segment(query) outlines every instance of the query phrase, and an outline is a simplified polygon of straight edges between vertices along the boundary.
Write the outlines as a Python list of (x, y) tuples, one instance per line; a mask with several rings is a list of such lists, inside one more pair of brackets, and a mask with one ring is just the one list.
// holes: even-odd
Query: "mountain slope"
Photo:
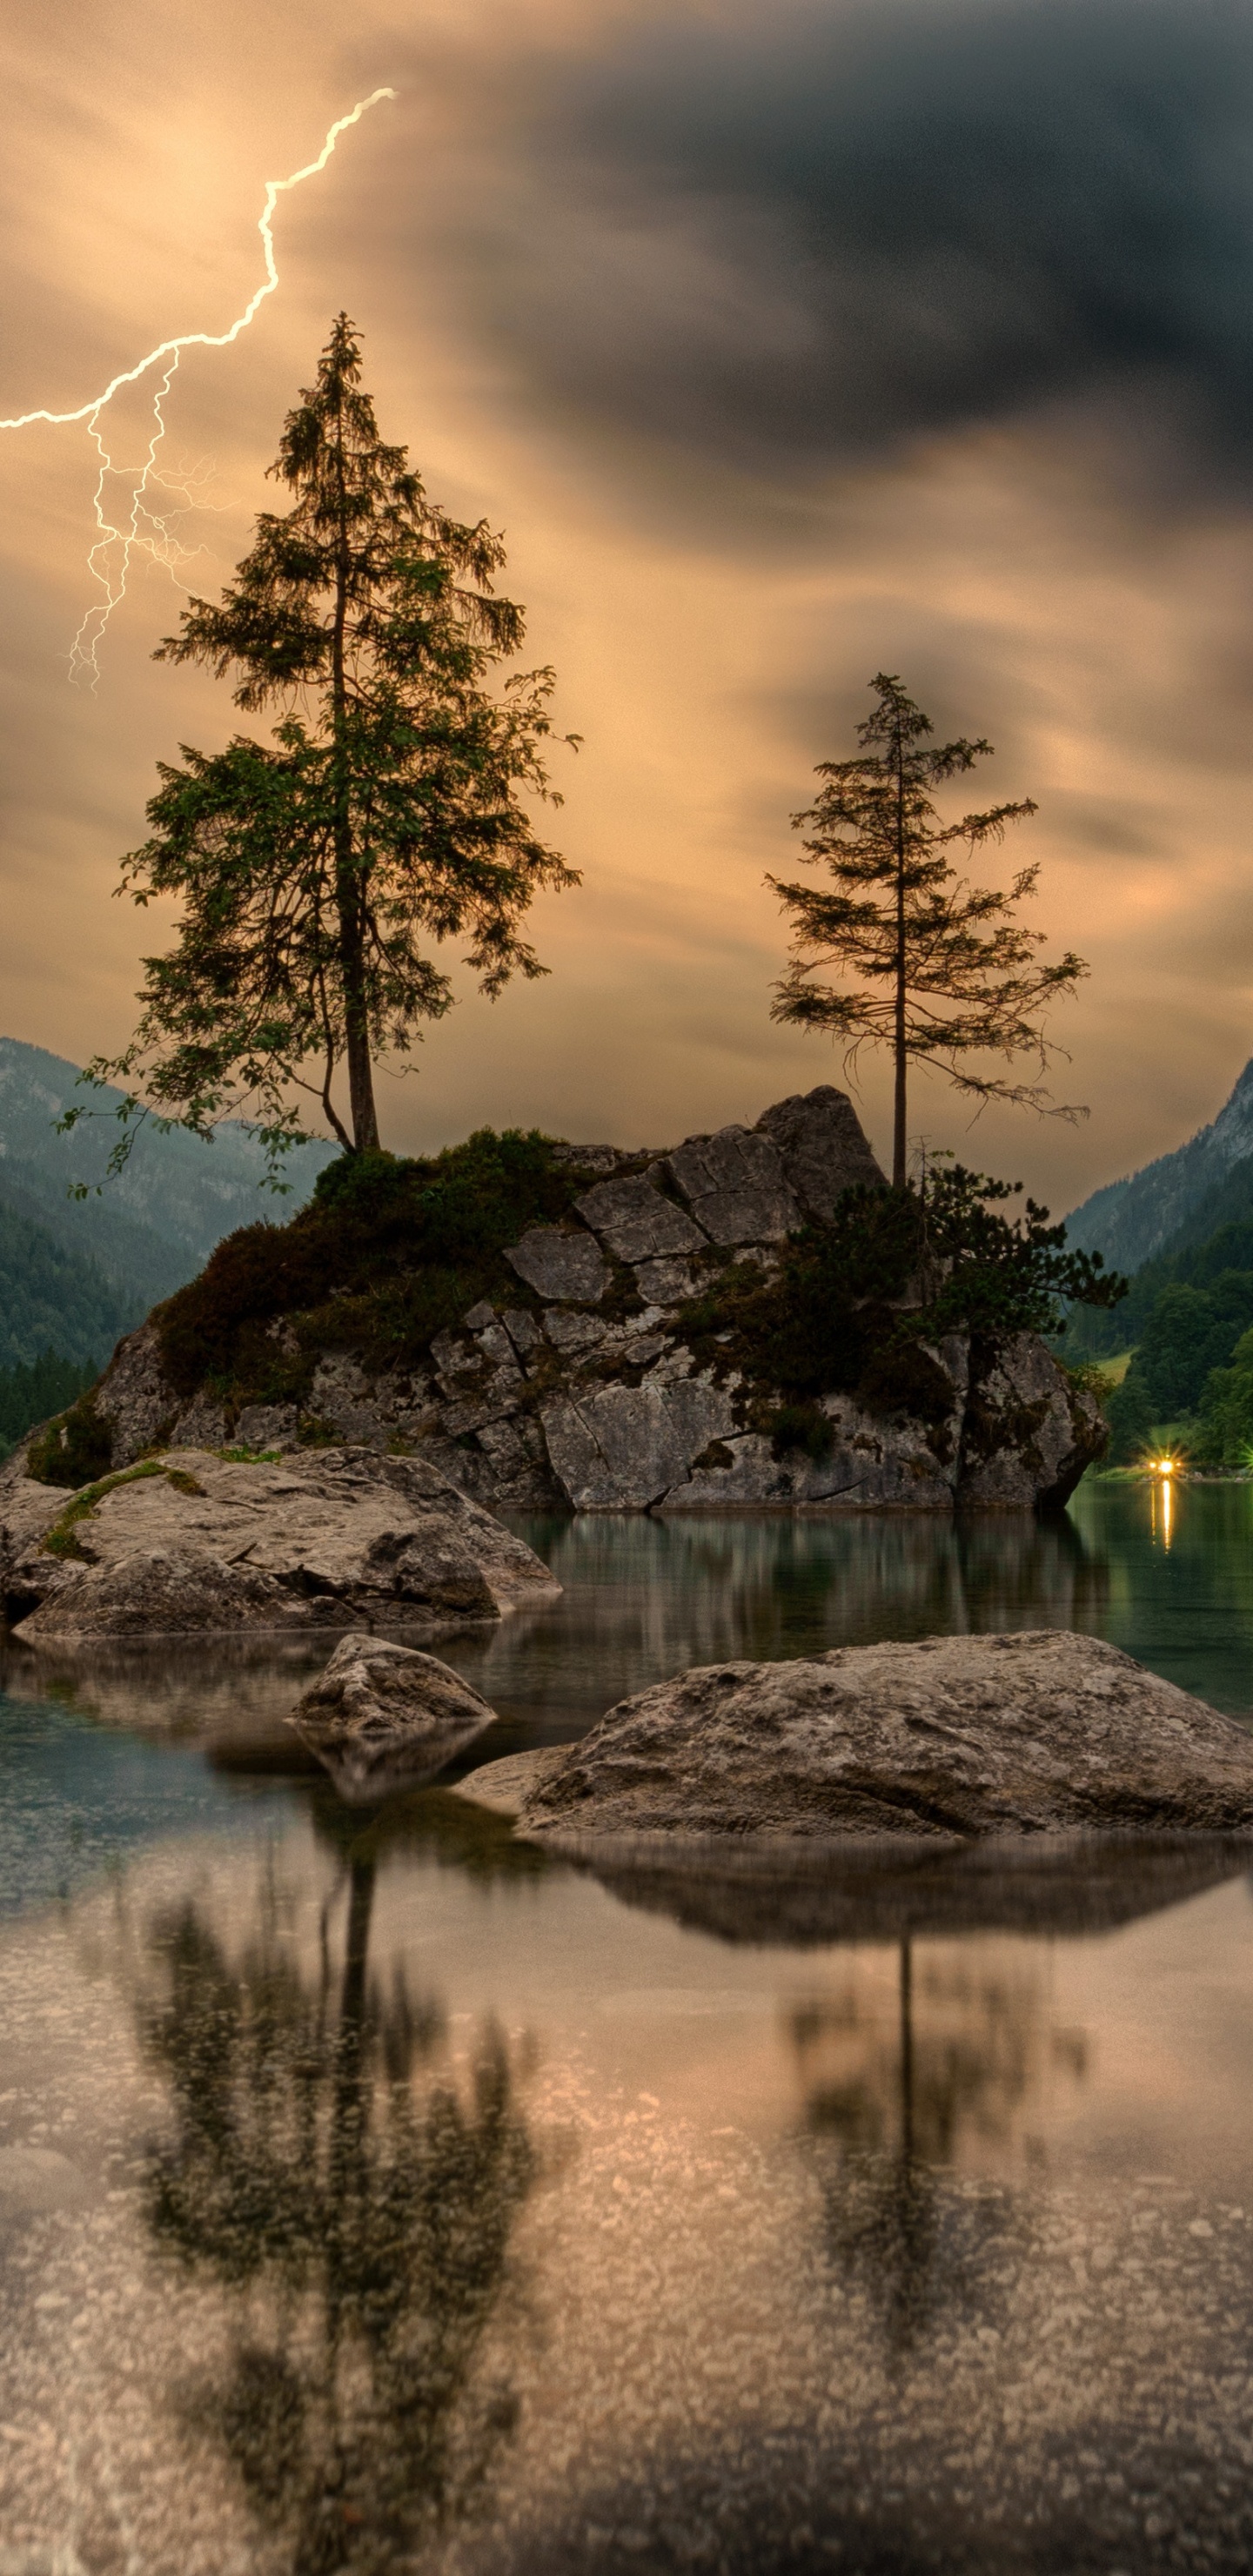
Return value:
[(1101, 1251), (1108, 1265), (1130, 1273), (1160, 1253), (1204, 1240), (1224, 1223), (1245, 1216), (1253, 1206), (1253, 1059), (1245, 1067), (1220, 1115), (1182, 1146), (1131, 1175), (1092, 1194), (1065, 1220), (1068, 1244), (1080, 1249)]
[[(72, 1182), (102, 1182), (117, 1132), (112, 1114), (123, 1094), (78, 1091), (76, 1066), (47, 1052), (9, 1038), (0, 1038), (0, 1204), (14, 1222), (37, 1228), (70, 1260), (102, 1275), (102, 1289), (128, 1325), (196, 1274), (222, 1236), (261, 1217), (287, 1218), (309, 1198), (318, 1171), (334, 1158), (336, 1148), (315, 1142), (289, 1157), (290, 1195), (277, 1199), (263, 1189), (264, 1160), (260, 1144), (239, 1125), (225, 1125), (208, 1144), (177, 1130), (161, 1135), (152, 1125), (139, 1129), (125, 1171), (98, 1196), (75, 1202), (66, 1195)], [(85, 1101), (95, 1113), (67, 1137), (55, 1134), (54, 1122), (70, 1104)], [(67, 1317), (88, 1313), (95, 1290), (71, 1293), (67, 1283)], [(72, 1341), (54, 1331), (44, 1337), (69, 1356), (81, 1355)], [(43, 1254), (35, 1262), (46, 1285), (52, 1275)], [(104, 1354), (105, 1342), (98, 1337), (84, 1357)], [(19, 1234), (12, 1234), (13, 1254), (20, 1271)], [(31, 1288), (52, 1314), (56, 1304)], [(123, 1323), (108, 1333), (109, 1347)]]
[(0, 1202), (0, 1368), (29, 1367), (50, 1348), (69, 1361), (102, 1364), (120, 1335), (143, 1317), (144, 1304), (125, 1295), (91, 1259), (67, 1251), (49, 1232)]

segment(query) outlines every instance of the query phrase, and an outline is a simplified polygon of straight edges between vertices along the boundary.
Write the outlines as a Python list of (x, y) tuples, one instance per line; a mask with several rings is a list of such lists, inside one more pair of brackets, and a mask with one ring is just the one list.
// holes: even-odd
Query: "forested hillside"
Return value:
[(1197, 1461), (1243, 1467), (1253, 1456), (1253, 1212), (1218, 1227), (1205, 1242), (1177, 1245), (1138, 1271), (1126, 1300), (1111, 1316), (1074, 1312), (1063, 1348), (1069, 1360), (1101, 1344), (1135, 1350), (1125, 1377), (1108, 1400), (1113, 1463), (1130, 1463), (1150, 1442), (1151, 1434), (1171, 1428), (1183, 1436)]
[(103, 1363), (121, 1333), (142, 1317), (143, 1304), (129, 1296), (90, 1259), (67, 1251), (49, 1232), (0, 1201), (0, 1369), (31, 1365), (50, 1348), (67, 1361)]
[[(181, 1132), (140, 1131), (126, 1170), (96, 1196), (117, 1131), (110, 1112), (121, 1096), (114, 1091), (95, 1097), (102, 1114), (62, 1137), (53, 1123), (76, 1097), (76, 1067), (44, 1051), (4, 1037), (0, 1041), (0, 1453), (34, 1421), (63, 1405), (107, 1360), (119, 1337), (199, 1271), (221, 1237), (266, 1215), (286, 1216), (306, 1201), (318, 1172), (334, 1155), (331, 1147), (313, 1144), (291, 1158), (291, 1194), (278, 1200), (263, 1191), (262, 1151), (242, 1128), (225, 1127), (208, 1146)], [(78, 1180), (90, 1185), (84, 1200), (68, 1195)]]
[(1226, 1219), (1253, 1210), (1253, 1059), (1244, 1068), (1219, 1116), (1182, 1146), (1131, 1175), (1096, 1192), (1066, 1218), (1067, 1240), (1078, 1248), (1101, 1251), (1108, 1266), (1131, 1274), (1158, 1256), (1207, 1240)]

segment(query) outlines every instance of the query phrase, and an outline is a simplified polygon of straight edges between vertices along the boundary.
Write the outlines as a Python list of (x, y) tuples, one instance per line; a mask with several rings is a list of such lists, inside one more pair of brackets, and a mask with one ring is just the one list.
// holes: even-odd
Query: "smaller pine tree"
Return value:
[[(972, 887), (949, 862), (957, 843), (973, 853), (1037, 810), (1031, 800), (1004, 804), (942, 825), (932, 798), (932, 788), (969, 770), (993, 748), (984, 738), (931, 745), (932, 724), (892, 675), (879, 673), (871, 684), (879, 704), (857, 730), (860, 749), (854, 759), (819, 764), (822, 791), (813, 807), (792, 817), (808, 859), (828, 870), (831, 888), (767, 879), (792, 917), (793, 963), (775, 989), (774, 1019), (828, 1031), (843, 1044), (847, 1068), (867, 1041), (891, 1047), (895, 1069), (893, 1185), (903, 1189), (907, 1171), (907, 1083), (910, 1058), (938, 1067), (976, 1101), (1008, 1100), (1074, 1119), (1086, 1111), (1052, 1104), (1041, 1085), (1002, 1079), (973, 1067), (972, 1056), (1034, 1054), (1043, 1072), (1051, 1055), (1038, 1014), (1043, 1003), (1072, 990), (1087, 966), (1070, 951), (1054, 965), (1041, 965), (1036, 953), (1045, 935), (1025, 930), (1011, 915), (1035, 890), (1038, 868), (1021, 870), (1006, 893)], [(831, 966), (853, 980), (838, 986), (820, 979)]]

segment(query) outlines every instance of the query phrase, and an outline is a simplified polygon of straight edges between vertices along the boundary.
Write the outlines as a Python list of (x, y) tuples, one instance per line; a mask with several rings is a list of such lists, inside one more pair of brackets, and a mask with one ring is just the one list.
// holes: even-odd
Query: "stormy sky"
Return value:
[[(980, 800), (1034, 797), (1040, 808), (999, 864), (1042, 863), (1037, 925), (1092, 963), (1078, 999), (1055, 1014), (1057, 1096), (1091, 1105), (1082, 1128), (991, 1112), (977, 1124), (939, 1081), (917, 1081), (910, 1128), (1067, 1205), (1211, 1117), (1253, 1048), (1253, 9), (1215, 0), (900, 0), (644, 7), (627, 0), (362, 0), (350, 16), (320, 0), (38, 8), (17, 0), (8, 17), (0, 413), (73, 406), (169, 332), (226, 327), (258, 284), (261, 183), (311, 158), (332, 118), (381, 82), (397, 88), (276, 218), (280, 290), (230, 352), (187, 354), (170, 393), (164, 458), (192, 479), (179, 579), (212, 594), (246, 546), (283, 416), (340, 306), (360, 323), (384, 435), (407, 443), (439, 500), (504, 528), (532, 658), (557, 665), (560, 717), (586, 744), (559, 760), (559, 837), (584, 889), (538, 907), (535, 935), (553, 976), (488, 1007), (471, 992), (380, 1097), (388, 1142), (427, 1148), (485, 1121), (646, 1142), (756, 1113), (783, 1092), (843, 1077), (826, 1043), (771, 1027), (767, 1010), (785, 939), (765, 870), (788, 872), (815, 761), (847, 752), (875, 670), (899, 671), (942, 730), (991, 736)], [(185, 740), (214, 748), (236, 722), (224, 687), (150, 662), (181, 600), (168, 572), (139, 560), (103, 643), (96, 691), (68, 683), (68, 648), (88, 604), (94, 453), (82, 430), (35, 428), (0, 437), (5, 922), (0, 1027), (79, 1059), (126, 1041), (140, 956), (169, 926), (112, 899), (119, 856), (140, 839), (157, 763)], [(863, 1065), (861, 1108), (879, 1149), (887, 1144), (885, 1069)], [(107, 415), (116, 456), (141, 452), (147, 416), (135, 398)]]

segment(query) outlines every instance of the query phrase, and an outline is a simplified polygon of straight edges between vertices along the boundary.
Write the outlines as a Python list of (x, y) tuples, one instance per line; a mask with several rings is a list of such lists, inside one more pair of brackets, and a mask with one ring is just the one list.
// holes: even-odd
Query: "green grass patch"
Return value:
[[(158, 1461), (143, 1461), (130, 1468), (106, 1476), (78, 1492), (41, 1541), (43, 1552), (65, 1559), (82, 1558), (83, 1554), (75, 1536), (76, 1527), (93, 1512), (100, 1501), (111, 1491), (127, 1484), (170, 1473)], [(188, 1477), (182, 1479), (184, 1486), (198, 1492), (202, 1490)]]

